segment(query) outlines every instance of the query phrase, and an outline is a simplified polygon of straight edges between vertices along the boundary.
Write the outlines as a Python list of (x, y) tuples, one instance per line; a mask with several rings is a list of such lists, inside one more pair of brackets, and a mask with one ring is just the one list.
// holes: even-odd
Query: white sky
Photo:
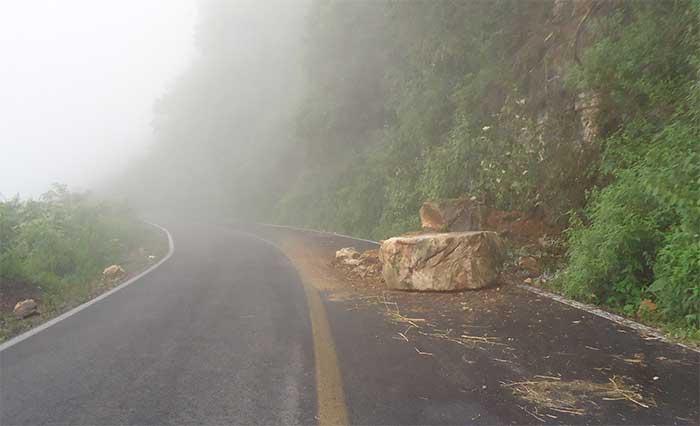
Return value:
[(103, 177), (120, 169), (149, 143), (153, 101), (169, 87), (188, 64), (193, 50), (193, 34), (196, 17), (196, 0), (0, 0), (0, 193), (6, 197), (19, 193), (22, 197), (42, 194), (52, 182), (67, 183), (72, 189), (86, 189)]

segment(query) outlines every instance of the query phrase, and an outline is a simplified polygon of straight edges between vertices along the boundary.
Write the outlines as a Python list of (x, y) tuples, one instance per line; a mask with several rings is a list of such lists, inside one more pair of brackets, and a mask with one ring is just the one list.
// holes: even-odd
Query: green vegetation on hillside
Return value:
[[(240, 10), (223, 0), (203, 2), (197, 37), (200, 54), (190, 70), (158, 104), (156, 124), (158, 139), (151, 155), (124, 180), (127, 195), (148, 205), (262, 222), (269, 221), (336, 231), (376, 239), (419, 228), (417, 209), (427, 199), (470, 196), (503, 210), (519, 210), (568, 229), (568, 264), (555, 285), (566, 294), (634, 315), (645, 298), (659, 304), (649, 319), (679, 326), (692, 335), (700, 325), (700, 183), (699, 132), (700, 110), (697, 0), (625, 1), (584, 0), (575, 2), (506, 0), (405, 2), (401, 1), (364, 2), (315, 0), (289, 11), (278, 4), (244, 9), (252, 25), (242, 25)], [(228, 28), (250, 28), (250, 38), (232, 37)], [(273, 17), (279, 25), (266, 25)]]
[[(373, 98), (346, 97), (348, 91), (311, 91), (305, 105), (317, 114), (302, 114), (303, 142), (324, 159), (311, 162), (314, 172), (303, 176), (281, 202), (281, 220), (380, 238), (418, 228), (416, 210), (425, 199), (475, 195), (497, 208), (545, 212), (550, 221), (568, 224), (569, 212), (575, 212), (569, 235), (570, 264), (558, 282), (565, 294), (635, 314), (643, 299), (652, 299), (660, 308), (650, 316), (685, 327), (691, 335), (700, 325), (700, 139), (698, 93), (698, 4), (686, 1), (628, 2), (604, 9), (590, 1), (590, 10), (604, 12), (589, 25), (590, 46), (582, 53), (580, 66), (571, 55), (562, 67), (556, 46), (536, 45), (533, 38), (556, 38), (558, 28), (548, 5), (498, 0), (494, 2), (387, 2), (380, 25), (373, 24), (359, 43), (347, 43), (345, 38), (359, 39), (347, 28), (365, 20), (372, 11), (342, 3), (315, 2), (318, 19), (329, 19), (334, 23), (316, 26), (326, 31), (312, 47), (325, 66), (328, 55), (347, 55), (353, 64), (372, 62), (377, 54), (387, 72), (369, 74), (342, 64), (329, 73), (313, 73), (320, 65), (312, 61), (308, 66), (318, 87), (372, 87)], [(593, 146), (577, 144), (579, 120), (569, 97), (595, 93), (600, 104), (595, 120), (599, 135)], [(545, 79), (562, 79), (542, 88), (532, 76), (544, 64)], [(356, 100), (368, 106), (371, 117), (353, 113)], [(561, 66), (562, 75), (547, 75), (546, 61)], [(351, 50), (327, 48), (328, 40), (338, 39)], [(328, 158), (328, 151), (314, 147), (331, 143), (336, 157)]]
[(167, 240), (162, 232), (140, 221), (127, 208), (96, 201), (87, 195), (68, 192), (65, 186), (56, 185), (37, 200), (23, 200), (15, 199), (0, 202), (0, 293), (3, 299), (0, 308), (0, 337), (7, 333), (12, 334), (25, 326), (13, 320), (12, 306), (22, 298), (37, 298), (44, 319), (87, 300), (98, 292), (104, 284), (100, 280), (103, 269), (113, 264), (123, 265), (127, 272), (134, 274), (167, 253)]
[[(564, 221), (567, 210), (582, 206), (584, 190), (591, 184), (585, 173), (591, 150), (575, 142), (578, 120), (573, 111), (565, 109), (563, 98), (574, 98), (575, 92), (566, 93), (561, 76), (546, 68), (559, 59), (556, 51), (542, 57), (550, 22), (551, 3), (500, 0), (484, 2), (410, 2), (354, 3), (317, 1), (312, 3), (307, 71), (311, 87), (307, 92), (299, 118), (297, 141), (309, 154), (302, 174), (280, 202), (279, 221), (379, 238), (418, 228), (418, 208), (425, 199), (474, 195), (499, 208), (530, 210), (546, 207), (555, 220)], [(568, 42), (566, 33), (548, 37), (556, 46)], [(546, 88), (541, 81), (551, 79)], [(538, 113), (548, 119), (538, 121)]]
[(602, 140), (603, 156), (598, 167), (607, 185), (601, 185), (593, 192), (581, 217), (576, 216), (569, 236), (570, 264), (559, 284), (567, 294), (634, 313), (643, 299), (653, 299), (659, 306), (663, 319), (694, 330), (700, 329), (700, 120), (700, 79), (698, 73), (700, 42), (698, 35), (700, 3), (666, 2), (633, 8), (606, 18), (599, 23), (600, 39), (586, 54), (582, 66), (573, 73), (573, 81), (584, 90), (593, 90), (604, 95), (604, 111), (600, 118), (610, 135)]

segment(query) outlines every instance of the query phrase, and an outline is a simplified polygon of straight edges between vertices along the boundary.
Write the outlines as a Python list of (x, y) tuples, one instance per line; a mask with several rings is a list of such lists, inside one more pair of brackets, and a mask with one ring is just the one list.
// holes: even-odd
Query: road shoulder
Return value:
[(0, 336), (0, 352), (80, 311), (126, 286), (130, 285), (154, 270), (172, 256), (175, 249), (173, 239), (168, 230), (156, 224), (146, 223), (152, 230), (154, 238), (149, 241), (150, 246), (145, 248), (144, 252), (131, 252), (127, 254), (125, 266), (127, 273), (118, 280), (106, 280), (96, 277), (90, 284), (90, 294), (80, 294), (69, 300), (63, 305), (55, 309), (45, 310), (40, 309), (38, 314), (23, 320), (15, 319), (11, 311), (3, 312), (2, 321), (3, 332)]

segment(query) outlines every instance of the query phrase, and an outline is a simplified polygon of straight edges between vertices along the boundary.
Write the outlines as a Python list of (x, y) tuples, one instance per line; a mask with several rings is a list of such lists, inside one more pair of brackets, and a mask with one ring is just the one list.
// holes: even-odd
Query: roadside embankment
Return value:
[(57, 187), (37, 200), (0, 202), (0, 326), (0, 342), (22, 333), (106, 292), (140, 273), (163, 258), (169, 251), (168, 237), (164, 231), (140, 220), (126, 208), (99, 202), (81, 194), (70, 193), (63, 187)]

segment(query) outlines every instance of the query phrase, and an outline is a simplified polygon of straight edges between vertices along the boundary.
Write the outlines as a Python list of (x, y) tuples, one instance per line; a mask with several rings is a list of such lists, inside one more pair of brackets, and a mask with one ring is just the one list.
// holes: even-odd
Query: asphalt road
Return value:
[[(72, 316), (0, 352), (0, 425), (68, 424), (72, 425), (239, 424), (640, 424), (696, 424), (700, 402), (700, 355), (662, 342), (649, 341), (614, 323), (516, 289), (500, 291), (498, 305), (478, 306), (478, 315), (470, 326), (490, 333), (508, 345), (467, 348), (412, 332), (410, 345), (396, 336), (406, 328), (386, 321), (383, 305), (357, 309), (357, 300), (338, 298), (334, 291), (318, 291), (301, 281), (302, 272), (272, 242), (280, 244), (293, 233), (304, 246), (324, 247), (328, 253), (348, 244), (367, 249), (373, 245), (330, 235), (289, 232), (277, 229), (250, 229), (257, 237), (229, 226), (166, 224), (175, 241), (175, 254), (151, 273)], [(655, 407), (643, 408), (627, 401), (601, 401), (586, 415), (534, 412), (501, 384), (539, 375), (560, 375), (564, 380), (586, 378), (604, 383), (609, 374), (620, 374), (642, 385), (655, 398)], [(426, 306), (438, 313), (435, 328), (461, 327), (464, 313), (450, 314), (447, 302), (456, 295), (394, 294), (406, 313), (412, 304), (419, 303), (414, 315), (424, 315)], [(417, 354), (417, 345), (432, 355)], [(476, 300), (477, 293), (459, 296)]]
[(315, 424), (316, 406), (312, 334), (304, 290), (296, 272), (284, 255), (262, 240), (224, 228), (191, 226), (170, 228), (177, 249), (171, 258), (152, 273), (78, 313), (0, 353), (0, 425), (70, 424), (75, 425), (124, 424)]

